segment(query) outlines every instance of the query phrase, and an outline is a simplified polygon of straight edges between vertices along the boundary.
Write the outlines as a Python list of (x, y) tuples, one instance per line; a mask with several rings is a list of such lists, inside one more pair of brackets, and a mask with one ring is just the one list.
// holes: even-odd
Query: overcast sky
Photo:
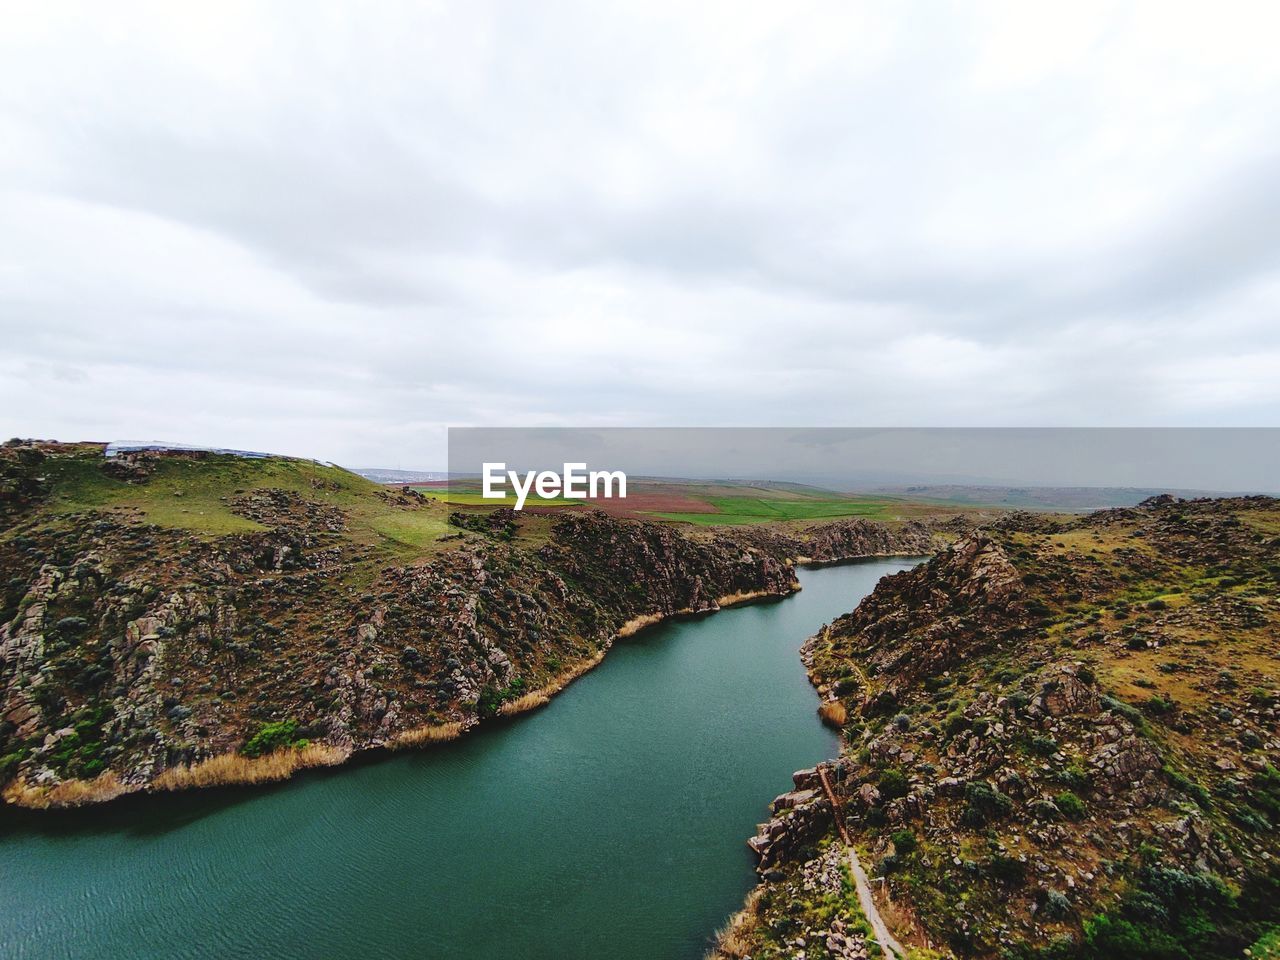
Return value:
[(749, 3), (417, 4), (55, 3), (0, 3), (0, 433), (73, 439), (154, 438), (314, 455), (352, 465), (439, 467), (445, 425), (1278, 425), (1280, 394), (1280, 5), (1222, 3)]

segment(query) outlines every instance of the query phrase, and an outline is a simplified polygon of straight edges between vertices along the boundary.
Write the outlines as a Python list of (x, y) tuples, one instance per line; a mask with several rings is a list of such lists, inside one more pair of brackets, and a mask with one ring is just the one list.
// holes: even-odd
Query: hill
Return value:
[[(1016, 514), (962, 538), (923, 566), (885, 579), (859, 607), (808, 641), (803, 653), (827, 717), (842, 728), (845, 755), (830, 767), (841, 818), (878, 891), (879, 909), (900, 941), (946, 956), (1024, 958), (1235, 958), (1280, 918), (1280, 601), (1280, 501), (1265, 497), (1184, 501), (1167, 497), (1076, 518)], [(765, 882), (722, 946), (722, 956), (785, 957), (798, 938), (822, 942), (832, 934), (834, 920), (858, 924), (858, 910), (841, 891), (839, 869), (825, 894), (812, 883), (829, 861), (831, 808), (820, 794), (779, 802), (775, 821), (762, 831)]]
[(827, 561), (880, 553), (931, 552), (951, 528), (853, 519), (805, 526), (706, 529), (612, 517), (594, 510), (517, 514), (509, 510), (459, 509), (409, 488), (387, 488), (338, 468), (307, 461), (188, 451), (132, 451), (107, 460), (101, 445), (15, 442), (0, 447), (0, 707), (0, 774), (8, 801), (34, 807), (92, 802), (131, 792), (279, 778), (301, 767), (341, 762), (357, 751), (450, 739), (486, 720), (537, 706), (604, 655), (615, 638), (667, 617), (794, 591), (793, 557)]

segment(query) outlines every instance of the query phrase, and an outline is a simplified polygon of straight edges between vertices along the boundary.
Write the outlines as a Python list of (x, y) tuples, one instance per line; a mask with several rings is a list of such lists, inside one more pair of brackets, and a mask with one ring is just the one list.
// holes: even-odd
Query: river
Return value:
[(448, 745), (306, 774), (275, 787), (127, 799), (104, 808), (49, 815), (0, 810), (0, 956), (8, 958), (485, 958), (578, 960), (696, 960), (755, 880), (746, 842), (774, 796), (790, 788), (790, 773), (836, 753), (836, 739), (816, 721), (817, 700), (796, 654), (802, 639), (859, 602), (882, 576), (915, 563), (905, 559), (879, 559), (800, 572), (803, 591), (786, 599), (662, 625), (615, 645), (602, 664), (538, 711)]

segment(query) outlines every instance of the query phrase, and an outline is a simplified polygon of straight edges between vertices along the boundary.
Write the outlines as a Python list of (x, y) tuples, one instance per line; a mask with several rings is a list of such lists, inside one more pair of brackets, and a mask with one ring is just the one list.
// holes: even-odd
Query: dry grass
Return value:
[(629, 637), (648, 627), (662, 622), (667, 616), (662, 613), (654, 613), (640, 616), (629, 620), (620, 627), (617, 633), (618, 638)]
[(460, 720), (438, 724), (418, 726), (401, 732), (395, 736), (390, 745), (391, 749), (399, 749), (451, 741), (460, 737), (465, 730), (465, 726)]
[(726, 924), (717, 931), (715, 944), (707, 954), (705, 960), (740, 960), (750, 956), (755, 948), (753, 932), (759, 910), (759, 905), (763, 890), (763, 886), (757, 886), (750, 891), (745, 899), (743, 908), (732, 916)]
[(107, 801), (138, 788), (122, 784), (114, 771), (107, 770), (91, 781), (72, 779), (50, 786), (40, 786), (29, 784), (20, 777), (5, 787), (3, 794), (4, 801), (18, 806), (37, 809), (62, 808)]
[(510, 716), (538, 708), (548, 703), (550, 699), (550, 695), (542, 690), (537, 690), (525, 694), (516, 699), (503, 702), (498, 711), (501, 716)]
[(525, 694), (517, 699), (503, 703), (499, 710), (500, 715), (509, 716), (535, 709), (548, 703), (553, 696), (561, 691), (574, 680), (593, 669), (604, 659), (605, 651), (601, 650), (589, 659), (577, 662), (559, 673), (543, 687)]
[(190, 765), (180, 765), (165, 771), (151, 783), (150, 789), (160, 791), (174, 791), (208, 787), (272, 782), (286, 779), (299, 770), (313, 767), (338, 765), (349, 757), (349, 751), (325, 744), (314, 743), (300, 749), (286, 748), (258, 758), (248, 758), (235, 753), (222, 754)]
[(728, 594), (721, 597), (717, 601), (718, 605), (723, 608), (745, 603), (762, 598), (774, 596), (774, 594), (764, 590), (754, 591), (740, 592)]
[(848, 712), (843, 702), (837, 700), (821, 704), (818, 711), (821, 719), (824, 724), (836, 729), (842, 728), (848, 720)]
[[(636, 617), (623, 624), (616, 633), (618, 638), (630, 637), (649, 627), (660, 623), (667, 619), (670, 614), (659, 612)], [(738, 592), (727, 594), (717, 599), (717, 608), (726, 608), (762, 599), (780, 596), (772, 591), (760, 590), (754, 591)], [(679, 616), (709, 612), (709, 610), (696, 610), (692, 608), (684, 608), (675, 612), (674, 616)], [(791, 590), (800, 590), (800, 582), (792, 580)]]

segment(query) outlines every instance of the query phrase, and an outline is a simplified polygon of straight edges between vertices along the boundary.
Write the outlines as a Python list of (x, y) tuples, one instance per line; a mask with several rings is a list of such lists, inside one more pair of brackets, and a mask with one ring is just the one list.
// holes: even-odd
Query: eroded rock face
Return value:
[[(1253, 497), (1198, 501), (1157, 498), (1141, 506), (1082, 517), (1012, 516), (959, 540), (928, 563), (883, 580), (861, 606), (807, 641), (802, 653), (821, 698), (848, 713), (838, 814), (868, 856), (870, 873), (933, 941), (968, 957), (1033, 956), (1050, 944), (1081, 944), (1083, 921), (1110, 910), (1151, 938), (1180, 937), (1190, 956), (1235, 956), (1234, 926), (1278, 914), (1273, 899), (1247, 915), (1224, 900), (1203, 935), (1176, 927), (1179, 892), (1228, 885), (1267, 890), (1280, 849), (1275, 810), (1280, 799), (1280, 675), (1273, 655), (1279, 635), (1280, 500)], [(773, 856), (765, 877), (777, 897), (798, 864), (788, 860), (786, 823), (765, 830)], [(821, 912), (797, 895), (778, 912), (787, 928), (817, 925)]]
[[(1018, 572), (999, 543), (988, 534), (979, 532), (966, 536), (917, 569), (886, 577), (855, 611), (834, 622), (828, 635), (810, 638), (801, 653), (810, 664), (834, 635), (840, 638), (841, 648), (829, 651), (832, 656), (855, 655), (863, 659), (880, 675), (891, 679), (880, 692), (888, 710), (899, 689), (1004, 642), (1012, 642), (1028, 625), (1031, 617), (1022, 604), (1024, 588)], [(911, 644), (902, 643), (904, 637), (912, 637)], [(973, 629), (980, 619), (982, 630)]]
[(1042, 710), (1055, 717), (1075, 714), (1092, 715), (1098, 712), (1100, 704), (1098, 692), (1090, 685), (1079, 679), (1074, 669), (1069, 666), (1057, 666), (1051, 670), (1051, 676), (1042, 684), (1041, 691), (1033, 703), (1034, 708)]
[[(829, 830), (832, 822), (831, 806), (820, 789), (809, 788), (796, 790), (779, 796), (772, 803), (773, 818), (759, 825), (757, 834), (746, 842), (758, 857), (757, 870), (762, 876), (767, 875), (775, 864), (794, 855), (796, 851), (809, 844)], [(802, 771), (796, 779), (813, 771)]]
[[(266, 724), (295, 721), (301, 737), (347, 752), (392, 744), (408, 730), (444, 724), (473, 725), (524, 693), (558, 683), (563, 672), (595, 661), (625, 625), (718, 608), (724, 602), (787, 594), (798, 587), (790, 559), (802, 540), (755, 529), (737, 533), (685, 533), (673, 526), (613, 518), (594, 511), (567, 513), (551, 525), (550, 539), (537, 549), (515, 541), (518, 519), (510, 510), (464, 520), (470, 535), (427, 560), (411, 565), (381, 564), (371, 547), (347, 536), (350, 519), (341, 507), (296, 491), (264, 488), (225, 497), (229, 511), (265, 529), (210, 538), (144, 524), (135, 517), (86, 513), (0, 542), (0, 563), (10, 578), (0, 630), (0, 778), (49, 784), (111, 772), (125, 789), (146, 785), (168, 769), (237, 750)], [(862, 522), (829, 535), (820, 552), (924, 547), (929, 535), (916, 528), (901, 533)], [(154, 461), (143, 456), (111, 467), (131, 482), (151, 482)], [(405, 490), (376, 492), (406, 514), (425, 508), (422, 496)], [(331, 492), (323, 479), (315, 481), (320, 499)], [(819, 526), (803, 536), (827, 537)]]

